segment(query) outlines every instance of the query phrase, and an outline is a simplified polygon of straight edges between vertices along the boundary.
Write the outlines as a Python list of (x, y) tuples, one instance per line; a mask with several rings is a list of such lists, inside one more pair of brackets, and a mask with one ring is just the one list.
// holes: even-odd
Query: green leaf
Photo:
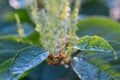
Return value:
[(19, 39), (15, 37), (7, 38), (9, 37), (5, 38), (0, 38), (0, 63), (7, 60), (8, 59), (13, 57), (17, 52), (19, 50), (30, 45), (26, 44), (25, 44), (16, 40)]
[(25, 48), (19, 51), (14, 60), (13, 64), (12, 65), (11, 72), (13, 76), (12, 79), (14, 80), (18, 79), (19, 80), (23, 78), (25, 76), (35, 67), (39, 64), (43, 62), (48, 56), (49, 55), (48, 52), (47, 52), (44, 50), (36, 46), (31, 46), (26, 48)]
[(82, 20), (78, 23), (78, 28), (77, 35), (80, 37), (87, 35), (92, 35), (90, 36), (97, 35), (98, 35), (108, 40), (115, 40), (120, 41), (120, 36), (119, 38), (120, 34), (120, 24), (117, 22), (110, 19), (106, 17), (100, 16), (91, 16), (93, 17), (88, 17)]
[[(19, 36), (18, 31), (18, 29), (16, 25), (12, 24), (5, 26), (0, 26), (0, 36), (4, 36), (9, 35)], [(24, 29), (24, 35), (27, 36), (31, 34), (34, 30), (30, 24), (24, 23), (25, 24), (21, 24), (23, 29)]]
[(10, 80), (11, 78), (10, 67), (13, 60), (14, 59), (10, 59), (6, 61), (0, 65), (0, 80)]
[[(85, 74), (88, 74), (91, 75), (92, 73), (98, 74), (98, 73), (96, 73), (96, 71), (93, 70), (94, 68), (93, 69), (91, 68), (93, 66), (99, 69), (101, 72), (104, 72), (105, 74), (109, 75), (110, 77), (113, 78), (114, 80), (120, 80), (120, 50), (117, 48), (120, 47), (120, 44), (118, 44), (114, 42), (110, 42), (111, 45), (111, 44), (116, 53), (117, 59), (115, 59), (113, 53), (112, 52), (90, 52), (91, 51), (79, 52), (80, 54), (79, 54), (76, 56), (76, 62), (75, 59), (72, 60), (73, 63), (72, 65), (75, 71), (77, 72), (78, 75), (81, 76), (84, 74), (85, 75)], [(86, 69), (84, 69), (85, 71), (84, 71), (85, 73), (83, 73), (82, 71), (80, 72), (79, 69), (82, 69), (83, 68), (83, 66), (81, 67), (81, 65), (88, 64), (86, 65)], [(88, 68), (91, 68), (91, 72), (87, 73)], [(109, 79), (103, 79), (103, 80), (109, 80)], [(89, 65), (91, 65), (91, 67), (88, 67)], [(98, 79), (98, 80), (102, 80), (102, 79)], [(79, 68), (79, 67), (81, 67), (81, 68)], [(94, 80), (93, 78), (92, 80)], [(80, 66), (78, 67), (78, 66)], [(112, 80), (110, 79), (110, 80)], [(82, 60), (81, 60), (82, 59)], [(75, 62), (75, 63), (74, 62)], [(79, 73), (79, 74), (78, 73)], [(99, 75), (100, 76), (100, 75)], [(91, 80), (91, 79), (90, 79)]]
[(78, 41), (74, 47), (75, 48), (79, 50), (86, 51), (92, 51), (105, 52), (109, 52), (113, 51), (113, 49), (111, 45), (103, 38), (95, 35), (96, 36), (87, 36), (89, 35), (85, 36), (81, 38), (80, 37), (80, 41), (79, 39)]
[(113, 80), (113, 78), (109, 75), (102, 71), (100, 69), (89, 63), (82, 58), (78, 57), (79, 58), (75, 57), (74, 58), (72, 61), (72, 65), (71, 63), (72, 67), (79, 77), (80, 78), (82, 79), (80, 80)]

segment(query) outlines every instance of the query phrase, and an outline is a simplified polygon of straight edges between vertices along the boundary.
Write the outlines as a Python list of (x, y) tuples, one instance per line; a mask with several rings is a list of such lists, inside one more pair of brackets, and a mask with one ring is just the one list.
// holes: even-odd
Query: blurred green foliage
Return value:
[[(40, 36), (39, 33), (36, 32), (35, 33), (33, 28), (35, 24), (34, 25), (27, 10), (25, 9), (20, 9), (16, 10), (9, 6), (8, 0), (0, 0), (0, 13), (1, 11), (0, 20), (0, 57), (4, 57), (2, 58), (0, 58), (0, 63), (4, 62), (5, 60), (9, 59), (14, 56), (19, 49), (26, 47), (30, 45), (36, 45), (41, 46), (41, 44), (39, 41)], [(92, 17), (89, 17), (83, 20), (79, 21), (78, 26), (78, 31), (75, 33), (80, 37), (87, 35), (98, 35), (103, 37), (108, 40), (120, 41), (120, 37), (119, 39), (120, 33), (120, 24), (112, 20), (109, 20), (109, 18), (105, 17), (104, 16), (110, 16), (109, 15), (109, 8), (103, 0), (85, 0), (83, 3), (81, 8), (80, 9), (80, 14), (88, 15)], [(43, 62), (43, 63), (39, 65), (30, 73), (22, 80), (60, 80), (79, 80), (78, 76), (75, 73), (72, 69), (71, 67), (67, 68), (64, 66), (52, 66), (45, 62)], [(16, 12), (19, 16), (24, 29), (25, 29), (25, 33), (26, 35), (24, 39), (20, 39), (18, 34), (17, 29), (16, 23), (14, 15)], [(90, 15), (105, 15), (103, 16), (93, 16)], [(118, 45), (117, 44), (113, 44), (112, 46)], [(26, 44), (26, 42), (28, 43), (30, 44)], [(91, 56), (90, 59), (92, 59)], [(28, 25), (23, 25), (26, 24)], [(2, 37), (5, 36), (7, 37)], [(9, 37), (11, 38), (8, 38)], [(59, 74), (56, 74), (57, 73)]]
[(80, 13), (86, 15), (100, 15), (109, 16), (109, 9), (110, 9), (108, 5), (107, 6), (107, 2), (106, 4), (104, 0), (83, 0), (83, 4), (80, 6), (83, 8), (80, 9)]
[(98, 35), (103, 37), (107, 39), (107, 40), (111, 40), (120, 41), (120, 38), (117, 36), (120, 36), (120, 23), (117, 22), (112, 20), (109, 18), (102, 16), (92, 16), (88, 17), (81, 21), (79, 21), (78, 26), (79, 30), (78, 28), (77, 34), (79, 37), (86, 36), (84, 35), (89, 35), (93, 36), (94, 35)]

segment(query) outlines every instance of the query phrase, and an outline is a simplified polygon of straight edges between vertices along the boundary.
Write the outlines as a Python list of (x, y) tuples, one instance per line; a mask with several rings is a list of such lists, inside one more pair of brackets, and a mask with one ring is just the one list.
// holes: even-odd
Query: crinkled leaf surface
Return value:
[(74, 57), (74, 59), (72, 61), (72, 66), (75, 71), (77, 74), (81, 79), (82, 80), (113, 80), (113, 78), (109, 75), (105, 73), (98, 68), (84, 60), (83, 58), (79, 57)]
[[(72, 60), (72, 66), (76, 73), (80, 76), (81, 76), (81, 78), (83, 77), (83, 80), (85, 80), (84, 78), (86, 78), (86, 80), (116, 80), (120, 80), (120, 52), (118, 48), (120, 45), (120, 44), (114, 43), (115, 42), (110, 42), (110, 43), (115, 51), (116, 53), (117, 59), (115, 59), (113, 53), (111, 52), (97, 52), (93, 51), (95, 52), (91, 51), (93, 52), (90, 51), (78, 52), (78, 54), (75, 59)], [(98, 76), (90, 77), (90, 75), (92, 76), (92, 74), (95, 74)], [(99, 70), (99, 74), (98, 72)], [(94, 79), (95, 78), (97, 79)]]
[(30, 45), (26, 44), (25, 44), (16, 40), (18, 39), (14, 37), (15, 38), (9, 39), (11, 38), (0, 38), (0, 63), (7, 60), (8, 59), (14, 56), (17, 52), (19, 50)]
[(109, 52), (113, 51), (113, 48), (112, 47), (105, 39), (98, 36), (87, 36), (89, 35), (85, 36), (81, 38), (80, 37), (80, 41), (79, 39), (74, 47), (75, 48), (79, 50), (86, 51), (92, 51), (105, 52)]
[(47, 52), (44, 50), (36, 46), (31, 46), (26, 48), (25, 48), (18, 52), (18, 54), (16, 56), (12, 65), (11, 71), (12, 75), (13, 75), (12, 80), (16, 80), (16, 78), (19, 80), (21, 79), (29, 73), (32, 69), (45, 60), (48, 56), (49, 55), (48, 52)]
[(11, 64), (13, 60), (14, 59), (10, 59), (6, 61), (0, 65), (0, 80), (10, 80), (11, 76), (10, 69)]

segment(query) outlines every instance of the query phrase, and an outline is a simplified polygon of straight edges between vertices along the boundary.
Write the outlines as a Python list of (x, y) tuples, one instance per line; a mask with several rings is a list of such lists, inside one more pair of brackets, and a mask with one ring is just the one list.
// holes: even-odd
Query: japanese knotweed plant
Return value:
[(53, 62), (49, 61), (53, 64), (57, 64), (60, 63), (63, 58), (64, 57), (68, 56), (71, 52), (72, 51), (68, 48), (66, 47), (72, 46), (78, 39), (75, 33), (77, 29), (78, 16), (80, 3), (80, 0), (76, 0), (74, 4), (73, 6), (72, 4), (72, 10), (71, 7), (71, 1), (69, 0), (43, 0), (44, 8), (38, 8), (37, 2), (35, 1), (34, 0), (33, 5), (30, 6), (31, 14), (32, 18), (36, 25), (35, 29), (40, 35), (40, 41), (42, 44), (43, 48), (44, 48), (49, 51), (50, 55), (54, 55), (55, 61), (53, 58)]
[[(7, 38), (0, 39), (0, 48), (1, 52), (0, 53), (4, 52), (4, 54), (7, 54), (7, 50), (10, 55), (9, 50), (12, 53), (17, 51), (15, 50), (19, 50), (16, 55), (16, 56), (6, 61), (0, 65), (0, 80), (21, 80), (34, 68), (45, 60), (47, 60), (50, 64), (57, 65), (61, 64), (64, 65), (70, 63), (73, 69), (81, 79), (82, 80), (120, 80), (120, 71), (119, 64), (120, 60), (119, 53), (119, 48), (120, 44), (119, 44), (112, 42), (108, 43), (105, 39), (100, 37), (96, 35), (95, 36), (91, 36), (87, 35), (80, 38), (76, 36), (77, 25), (78, 19), (78, 15), (80, 3), (80, 0), (75, 0), (74, 5), (71, 5), (72, 1), (73, 0), (42, 0), (43, 5), (44, 4), (43, 8), (40, 7), (39, 1), (41, 2), (41, 0), (36, 1), (37, 0), (30, 0), (31, 2), (28, 8), (33, 21), (34, 21), (35, 25), (35, 30), (40, 34), (39, 43), (43, 44), (41, 49), (39, 46), (29, 46), (29, 44), (22, 44), (25, 43), (21, 41), (21, 43), (17, 41), (16, 42), (16, 38), (12, 40), (6, 40)], [(20, 23), (19, 17), (15, 14), (18, 25), (18, 33), (20, 34), (20, 38), (24, 40), (28, 39), (28, 37), (24, 37), (24, 31), (21, 26)], [(76, 50), (78, 52), (73, 52)], [(23, 48), (26, 47), (28, 48)]]
[[(40, 39), (39, 39), (42, 45), (42, 47), (49, 51), (50, 56), (47, 59), (48, 62), (55, 65), (60, 64), (66, 64), (70, 62), (71, 58), (71, 53), (75, 52), (74, 51), (72, 48), (75, 44), (79, 39), (76, 35), (77, 26), (78, 18), (79, 8), (80, 4), (80, 0), (78, 0), (74, 1), (74, 5), (71, 5), (72, 1), (73, 0), (45, 0), (41, 2), (45, 5), (44, 6), (43, 8), (39, 8), (37, 1), (33, 1), (33, 4), (30, 5), (30, 12), (33, 20), (36, 25), (35, 29), (40, 35)], [(79, 47), (75, 47), (76, 49)], [(101, 50), (100, 48), (99, 51)], [(103, 45), (102, 47), (104, 47)]]

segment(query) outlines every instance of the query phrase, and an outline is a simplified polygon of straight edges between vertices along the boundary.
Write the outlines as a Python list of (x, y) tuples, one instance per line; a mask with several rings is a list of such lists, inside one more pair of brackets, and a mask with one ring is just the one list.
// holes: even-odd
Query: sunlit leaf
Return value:
[(105, 52), (109, 52), (113, 51), (113, 49), (109, 43), (103, 38), (98, 36), (85, 36), (81, 38), (80, 37), (80, 41), (79, 39), (74, 47), (75, 48), (79, 50), (86, 51), (92, 51)]

